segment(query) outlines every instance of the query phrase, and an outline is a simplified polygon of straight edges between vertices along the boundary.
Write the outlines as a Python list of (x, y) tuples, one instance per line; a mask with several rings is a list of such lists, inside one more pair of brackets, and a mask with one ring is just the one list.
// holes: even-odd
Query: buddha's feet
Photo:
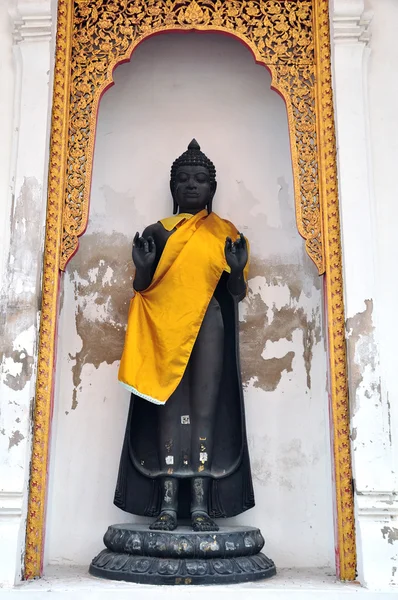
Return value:
[(219, 529), (218, 525), (212, 520), (206, 512), (198, 511), (194, 511), (191, 516), (192, 529), (195, 531), (218, 531)]
[(162, 511), (159, 516), (149, 527), (149, 529), (153, 530), (174, 531), (177, 527), (177, 516), (175, 512), (170, 512)]

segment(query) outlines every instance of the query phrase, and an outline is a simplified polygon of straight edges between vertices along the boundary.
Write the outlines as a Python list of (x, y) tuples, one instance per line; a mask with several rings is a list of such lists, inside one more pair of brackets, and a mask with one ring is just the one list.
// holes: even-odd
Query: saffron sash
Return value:
[(207, 308), (223, 271), (229, 270), (224, 253), (226, 236), (235, 240), (239, 233), (232, 223), (222, 219), (213, 212), (209, 215), (203, 210), (180, 224), (167, 241), (150, 286), (142, 292), (136, 292), (130, 303), (125, 343), (119, 371), (119, 380), (121, 384), (137, 395), (157, 404), (164, 404), (175, 391), (183, 376)]

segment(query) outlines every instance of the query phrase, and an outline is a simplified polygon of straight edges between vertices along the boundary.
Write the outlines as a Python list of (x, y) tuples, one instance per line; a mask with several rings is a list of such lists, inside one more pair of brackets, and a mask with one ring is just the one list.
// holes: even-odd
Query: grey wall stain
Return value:
[[(19, 196), (13, 203), (13, 208), (11, 216), (11, 231), (10, 248), (7, 267), (8, 281), (8, 289), (3, 292), (0, 301), (1, 310), (0, 315), (0, 359), (1, 369), (4, 374), (4, 384), (14, 390), (22, 390), (32, 375), (34, 357), (28, 355), (26, 350), (15, 351), (13, 345), (14, 340), (23, 332), (33, 326), (37, 326), (37, 315), (39, 307), (40, 287), (40, 270), (38, 266), (41, 260), (41, 238), (43, 229), (41, 225), (41, 208), (39, 202), (41, 198), (41, 187), (35, 177), (27, 177), (24, 181)], [(22, 365), (21, 371), (16, 377), (5, 370), (5, 359), (10, 359)]]
[(234, 222), (238, 227), (242, 225), (250, 230), (250, 244), (261, 244), (264, 255), (271, 258), (277, 258), (281, 263), (294, 262), (301, 263), (305, 252), (305, 245), (297, 229), (293, 190), (284, 177), (277, 177), (277, 184), (279, 188), (278, 195), (277, 209), (279, 214), (280, 222), (277, 226), (270, 224), (266, 211), (267, 203), (266, 197), (258, 197), (251, 191), (250, 186), (241, 180), (237, 180), (236, 196), (233, 201)]
[[(98, 368), (101, 363), (111, 364), (121, 359), (123, 349), (128, 312), (129, 302), (132, 296), (133, 265), (131, 257), (132, 240), (121, 234), (116, 233), (109, 235), (101, 233), (86, 234), (81, 238), (79, 249), (67, 268), (73, 284), (76, 303), (76, 330), (82, 341), (82, 347), (76, 355), (70, 357), (75, 363), (72, 370), (74, 388), (71, 409), (76, 409), (78, 402), (77, 398), (83, 366), (88, 363)], [(92, 302), (98, 306), (106, 306), (106, 317), (93, 321), (87, 314)], [(110, 283), (102, 283), (109, 266), (113, 271)], [(93, 269), (98, 269), (97, 275), (93, 278), (89, 272)]]
[[(308, 288), (307, 277), (303, 270), (296, 265), (268, 265), (257, 257), (252, 257), (249, 278), (260, 275), (265, 278), (267, 283), (271, 285), (287, 285), (291, 295), (291, 300), (295, 300), (279, 309), (272, 307), (273, 317), (270, 323), (267, 319), (268, 307), (264, 299), (258, 294), (252, 295), (245, 300), (247, 307), (247, 313), (240, 325), (242, 376), (243, 381), (247, 384), (250, 380), (254, 380), (254, 386), (269, 391), (274, 391), (279, 384), (284, 370), (288, 372), (292, 371), (292, 363), (295, 353), (290, 351), (282, 358), (263, 359), (262, 354), (267, 341), (275, 342), (281, 339), (292, 340), (293, 332), (298, 329), (302, 332), (303, 342), (303, 356), (307, 378), (307, 387), (311, 389), (311, 367), (314, 345), (322, 340), (322, 326), (320, 308), (313, 310), (310, 319), (303, 308), (297, 305), (297, 300), (302, 293), (311, 293)], [(315, 279), (314, 287), (321, 284)]]
[(250, 457), (251, 469), (253, 478), (258, 484), (263, 486), (267, 485), (275, 474), (273, 467), (268, 461), (267, 452), (262, 450), (269, 446), (271, 442), (268, 435), (258, 436), (253, 435), (248, 437), (248, 442), (250, 453)]
[(302, 447), (302, 440), (295, 438), (289, 442), (282, 445), (276, 463), (270, 463), (267, 458), (267, 448), (271, 442), (268, 436), (251, 436), (248, 440), (251, 459), (251, 467), (253, 479), (260, 485), (263, 486), (273, 483), (291, 492), (295, 487), (295, 481), (297, 478), (297, 471), (299, 471), (308, 465), (315, 465), (319, 460), (319, 453), (313, 450), (306, 452)]
[(9, 444), (8, 448), (9, 450), (14, 446), (18, 445), (24, 438), (24, 436), (20, 433), (21, 432), (17, 430), (13, 432), (9, 439)]
[(383, 534), (383, 539), (388, 539), (388, 543), (391, 544), (398, 540), (398, 528), (384, 526), (381, 530), (382, 536)]
[(392, 443), (392, 433), (391, 414), (391, 405), (389, 397), (389, 393), (388, 391), (386, 395), (387, 400), (387, 404), (388, 424), (388, 431), (390, 446)]
[(286, 476), (286, 472), (292, 469), (300, 468), (308, 464), (309, 459), (302, 449), (302, 439), (292, 439), (289, 443), (284, 445), (281, 452), (280, 458), (278, 459), (281, 469)]

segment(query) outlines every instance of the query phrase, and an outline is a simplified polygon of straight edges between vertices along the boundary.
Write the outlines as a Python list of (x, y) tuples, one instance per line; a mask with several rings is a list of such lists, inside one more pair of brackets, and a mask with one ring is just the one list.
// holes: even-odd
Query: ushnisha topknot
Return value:
[(197, 139), (192, 139), (186, 151), (174, 161), (171, 168), (170, 183), (172, 189), (174, 188), (177, 169), (181, 166), (203, 166), (209, 171), (210, 181), (213, 185), (216, 179), (216, 170), (212, 161), (201, 151), (200, 146), (196, 140)]

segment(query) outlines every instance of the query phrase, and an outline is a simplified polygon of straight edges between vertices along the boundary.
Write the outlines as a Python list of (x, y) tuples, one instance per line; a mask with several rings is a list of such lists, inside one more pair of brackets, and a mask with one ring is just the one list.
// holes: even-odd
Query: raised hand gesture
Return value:
[(134, 238), (132, 254), (132, 257), (137, 270), (140, 271), (150, 271), (155, 261), (156, 253), (156, 246), (154, 240), (151, 235), (147, 238), (141, 237), (138, 231)]
[(248, 260), (248, 255), (246, 239), (241, 232), (238, 238), (234, 243), (229, 237), (226, 238), (225, 247), (225, 256), (227, 263), (231, 269), (231, 274), (236, 274), (241, 273), (246, 265)]

